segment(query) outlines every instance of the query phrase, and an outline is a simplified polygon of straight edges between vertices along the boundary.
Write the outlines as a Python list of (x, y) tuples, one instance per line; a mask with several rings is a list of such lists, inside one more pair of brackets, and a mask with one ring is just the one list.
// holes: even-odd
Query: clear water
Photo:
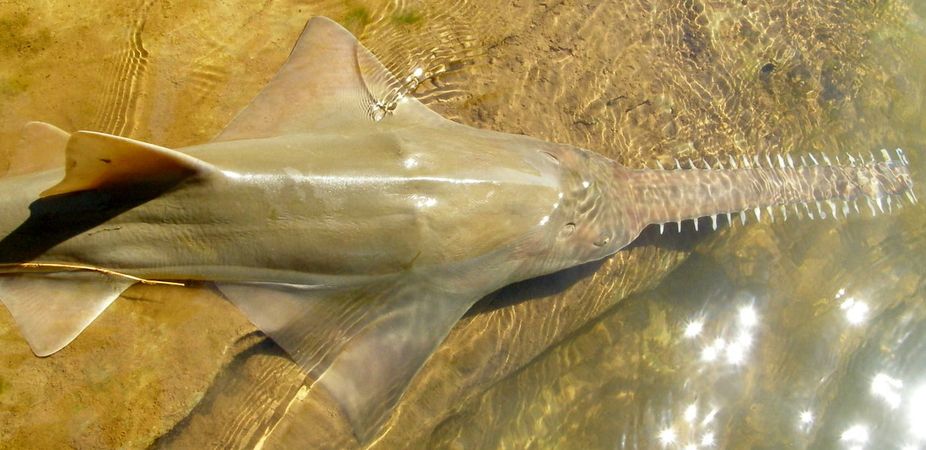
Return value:
[[(347, 26), (396, 73), (412, 75), (420, 68), (425, 80), (413, 93), (438, 112), (466, 124), (580, 145), (636, 167), (675, 158), (790, 152), (865, 153), (885, 147), (907, 149), (915, 182), (923, 186), (926, 115), (926, 4), (917, 0), (873, 2), (737, 1), (468, 2), (464, 1), (169, 2), (105, 0), (81, 5), (65, 1), (0, 3), (0, 157), (12, 147), (25, 120), (44, 120), (68, 129), (99, 130), (171, 146), (199, 143), (215, 135), (276, 71), (309, 17), (324, 14)], [(649, 228), (633, 246), (605, 261), (506, 288), (479, 303), (460, 323), (416, 379), (375, 448), (926, 448), (926, 323), (924, 209), (916, 205), (873, 219), (864, 215), (844, 220), (770, 222), (709, 232), (690, 229), (664, 236)], [(189, 288), (137, 288), (118, 301), (75, 343), (49, 359), (34, 358), (3, 310), (0, 317), (0, 448), (44, 447), (289, 448), (350, 448), (359, 446), (339, 411), (323, 392), (306, 391), (301, 372), (234, 309), (206, 286)]]

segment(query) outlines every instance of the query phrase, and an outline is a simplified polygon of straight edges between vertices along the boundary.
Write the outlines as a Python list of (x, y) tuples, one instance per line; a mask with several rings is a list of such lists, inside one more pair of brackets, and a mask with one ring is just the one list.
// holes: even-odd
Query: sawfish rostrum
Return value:
[(415, 374), (461, 316), (481, 297), (510, 283), (607, 257), (630, 243), (645, 227), (710, 217), (716, 227), (718, 215), (770, 217), (848, 215), (861, 202), (875, 212), (915, 199), (902, 151), (832, 163), (824, 155), (800, 162), (787, 155), (682, 164), (659, 170), (630, 169), (586, 150), (527, 137), (475, 129), (446, 120), (409, 96), (385, 110), (377, 99), (389, 97), (399, 82), (343, 28), (328, 19), (311, 19), (286, 64), (260, 94), (210, 143), (174, 149), (91, 131), (66, 132), (44, 123), (28, 123), (7, 175), (0, 180), (0, 297), (36, 355), (47, 356), (66, 346), (127, 288), (136, 283), (182, 283), (190, 280), (209, 281), (337, 400), (362, 442), (374, 437)]

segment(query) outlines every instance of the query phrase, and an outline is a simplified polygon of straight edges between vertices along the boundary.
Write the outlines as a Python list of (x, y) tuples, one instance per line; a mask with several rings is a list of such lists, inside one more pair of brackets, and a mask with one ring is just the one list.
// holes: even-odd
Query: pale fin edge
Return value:
[(36, 274), (10, 274), (0, 275), (0, 301), (6, 306), (23, 336), (36, 356), (48, 356), (62, 349), (71, 342), (135, 281), (123, 279), (92, 272), (63, 272)]
[(66, 146), (70, 136), (69, 133), (50, 124), (36, 121), (27, 123), (23, 126), (19, 140), (9, 156), (9, 166), (4, 176), (15, 176), (62, 167), (65, 159), (64, 155)]

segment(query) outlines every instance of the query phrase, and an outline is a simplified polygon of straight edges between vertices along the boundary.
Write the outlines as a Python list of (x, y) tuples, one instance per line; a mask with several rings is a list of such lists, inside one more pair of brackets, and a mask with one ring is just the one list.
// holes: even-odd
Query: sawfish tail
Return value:
[(908, 168), (908, 160), (901, 149), (891, 152), (882, 149), (880, 156), (832, 158), (825, 155), (803, 155), (796, 161), (791, 155), (767, 155), (710, 163), (702, 160), (700, 165), (689, 160), (687, 165), (676, 161), (675, 169), (645, 170), (630, 171), (628, 185), (636, 200), (638, 220), (644, 224), (659, 224), (662, 231), (667, 223), (674, 223), (680, 228), (681, 221), (692, 220), (696, 229), (700, 217), (710, 217), (716, 230), (718, 215), (725, 215), (729, 224), (737, 217), (745, 224), (749, 213), (758, 221), (784, 219), (794, 216), (817, 219), (846, 217), (861, 212), (859, 205), (877, 215), (901, 206), (904, 198), (911, 203), (917, 202)]

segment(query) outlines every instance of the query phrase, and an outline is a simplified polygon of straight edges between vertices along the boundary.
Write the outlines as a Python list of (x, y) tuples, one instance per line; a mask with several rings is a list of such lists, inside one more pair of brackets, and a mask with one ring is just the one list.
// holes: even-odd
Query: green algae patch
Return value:
[(413, 10), (401, 10), (403, 11), (398, 11), (391, 16), (392, 22), (398, 25), (413, 25), (421, 22), (423, 18), (420, 12)]
[(371, 22), (371, 15), (368, 9), (363, 6), (350, 6), (350, 7), (344, 19), (344, 23), (345, 27), (353, 31), (358, 31), (362, 29)]
[(25, 92), (29, 86), (29, 84), (25, 76), (19, 75), (21, 76), (8, 77), (0, 76), (0, 97), (11, 97)]

